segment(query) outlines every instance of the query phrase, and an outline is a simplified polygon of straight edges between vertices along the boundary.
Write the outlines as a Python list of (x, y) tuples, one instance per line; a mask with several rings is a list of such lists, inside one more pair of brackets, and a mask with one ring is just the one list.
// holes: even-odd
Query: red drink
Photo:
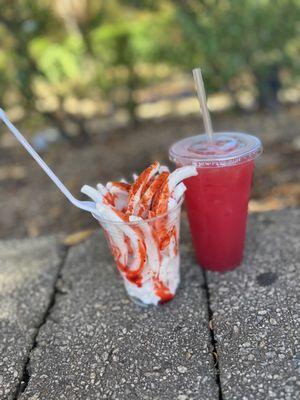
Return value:
[(217, 271), (224, 271), (232, 269), (240, 264), (242, 260), (246, 228), (247, 211), (254, 165), (254, 161), (251, 161), (244, 164), (219, 168), (199, 168), (197, 176), (188, 179), (184, 182), (187, 186), (186, 199), (190, 228), (192, 233), (193, 242), (199, 264), (206, 268)]
[(254, 159), (260, 154), (262, 149), (260, 141), (253, 136), (242, 134), (225, 134), (215, 134), (215, 145), (208, 144), (205, 135), (197, 136), (183, 140), (174, 144), (170, 151), (171, 158), (179, 165), (188, 164), (197, 165), (198, 175), (188, 179), (184, 182), (187, 187), (186, 196), (186, 202), (193, 243), (199, 264), (204, 268), (221, 272), (233, 269), (242, 262), (246, 228), (248, 204), (254, 167)]

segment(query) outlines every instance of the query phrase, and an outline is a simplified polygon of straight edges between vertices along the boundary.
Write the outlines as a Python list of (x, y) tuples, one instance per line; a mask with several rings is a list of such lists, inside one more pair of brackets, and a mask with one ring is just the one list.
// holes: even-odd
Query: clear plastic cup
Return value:
[(128, 222), (119, 222), (100, 219), (99, 221), (105, 232), (105, 235), (118, 269), (123, 279), (126, 291), (130, 298), (136, 303), (140, 305), (156, 305), (165, 303), (171, 300), (174, 296), (180, 281), (180, 275), (179, 271), (180, 263), (179, 249), (180, 219), (182, 200), (175, 207), (166, 213), (147, 220)]
[(254, 164), (255, 159), (262, 153), (262, 145), (259, 139), (252, 135), (241, 133), (222, 132), (214, 134), (214, 144), (209, 143), (206, 135), (200, 135), (187, 138), (175, 143), (169, 150), (170, 158), (177, 166), (190, 165), (195, 165), (199, 174), (183, 181), (187, 187), (186, 196), (186, 203), (192, 238), (198, 262), (203, 268), (221, 272), (233, 269), (242, 262), (247, 220), (248, 204), (253, 176)]

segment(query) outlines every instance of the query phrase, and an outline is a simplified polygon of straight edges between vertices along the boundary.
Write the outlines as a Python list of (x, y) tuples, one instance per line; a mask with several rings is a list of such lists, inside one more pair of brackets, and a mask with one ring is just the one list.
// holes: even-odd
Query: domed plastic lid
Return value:
[(177, 142), (171, 146), (169, 153), (170, 159), (177, 164), (182, 165), (194, 165), (198, 167), (221, 167), (240, 164), (256, 159), (262, 152), (262, 142), (255, 136), (243, 133), (232, 132), (220, 132), (213, 135), (214, 143), (209, 143), (207, 135), (204, 134), (190, 137)]

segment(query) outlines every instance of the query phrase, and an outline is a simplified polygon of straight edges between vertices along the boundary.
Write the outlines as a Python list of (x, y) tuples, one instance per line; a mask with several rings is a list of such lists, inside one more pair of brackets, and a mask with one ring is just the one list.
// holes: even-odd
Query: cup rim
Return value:
[(196, 135), (184, 138), (172, 144), (169, 150), (169, 156), (170, 160), (179, 165), (193, 165), (199, 168), (213, 168), (231, 166), (242, 164), (254, 160), (263, 153), (263, 146), (261, 140), (255, 135), (249, 133), (234, 131), (214, 132), (215, 137), (225, 137), (242, 140), (248, 145), (239, 148), (236, 151), (222, 154), (210, 155), (198, 155), (192, 152), (189, 153), (191, 145), (195, 144), (199, 141), (208, 137), (204, 134)]
[(101, 224), (101, 222), (118, 226), (119, 225), (134, 225), (134, 226), (143, 224), (144, 223), (150, 223), (155, 221), (177, 211), (180, 209), (183, 203), (184, 199), (184, 194), (183, 194), (176, 206), (165, 212), (154, 217), (137, 221), (130, 221), (126, 222), (122, 221), (115, 221), (107, 219), (100, 218), (100, 217), (93, 213), (92, 212), (93, 217), (99, 221)]

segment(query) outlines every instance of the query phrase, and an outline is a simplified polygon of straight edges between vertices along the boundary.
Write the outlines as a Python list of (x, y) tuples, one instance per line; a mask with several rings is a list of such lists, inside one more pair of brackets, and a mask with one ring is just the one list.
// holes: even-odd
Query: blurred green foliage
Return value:
[[(116, 108), (125, 107), (132, 123), (137, 123), (138, 89), (162, 80), (167, 80), (170, 76), (180, 72), (189, 72), (195, 66), (203, 66), (209, 92), (225, 90), (238, 105), (238, 94), (244, 89), (252, 91), (261, 107), (266, 106), (270, 101), (276, 102), (278, 91), (282, 84), (282, 74), (292, 82), (293, 78), (299, 76), (300, 32), (300, 0), (122, 0), (0, 0), (0, 102), (3, 107), (22, 106), (27, 112), (40, 114), (58, 128), (65, 137), (69, 137), (66, 123), (73, 123), (82, 137), (86, 139), (88, 134), (85, 124), (87, 113), (80, 107), (80, 100), (89, 99), (113, 114)], [(79, 104), (76, 108), (71, 104)]]
[[(285, 68), (293, 75), (299, 74), (300, 60), (296, 54), (300, 54), (300, 0), (217, 0), (191, 1), (187, 1), (177, 1), (177, 15), (186, 45), (185, 49), (186, 53), (187, 67), (198, 62), (206, 66), (205, 71), (211, 89), (216, 90), (224, 88), (230, 91), (233, 95), (244, 87), (248, 88), (255, 87), (261, 107), (270, 98), (275, 95), (281, 83), (279, 73)], [(245, 75), (249, 79), (241, 79)]]

